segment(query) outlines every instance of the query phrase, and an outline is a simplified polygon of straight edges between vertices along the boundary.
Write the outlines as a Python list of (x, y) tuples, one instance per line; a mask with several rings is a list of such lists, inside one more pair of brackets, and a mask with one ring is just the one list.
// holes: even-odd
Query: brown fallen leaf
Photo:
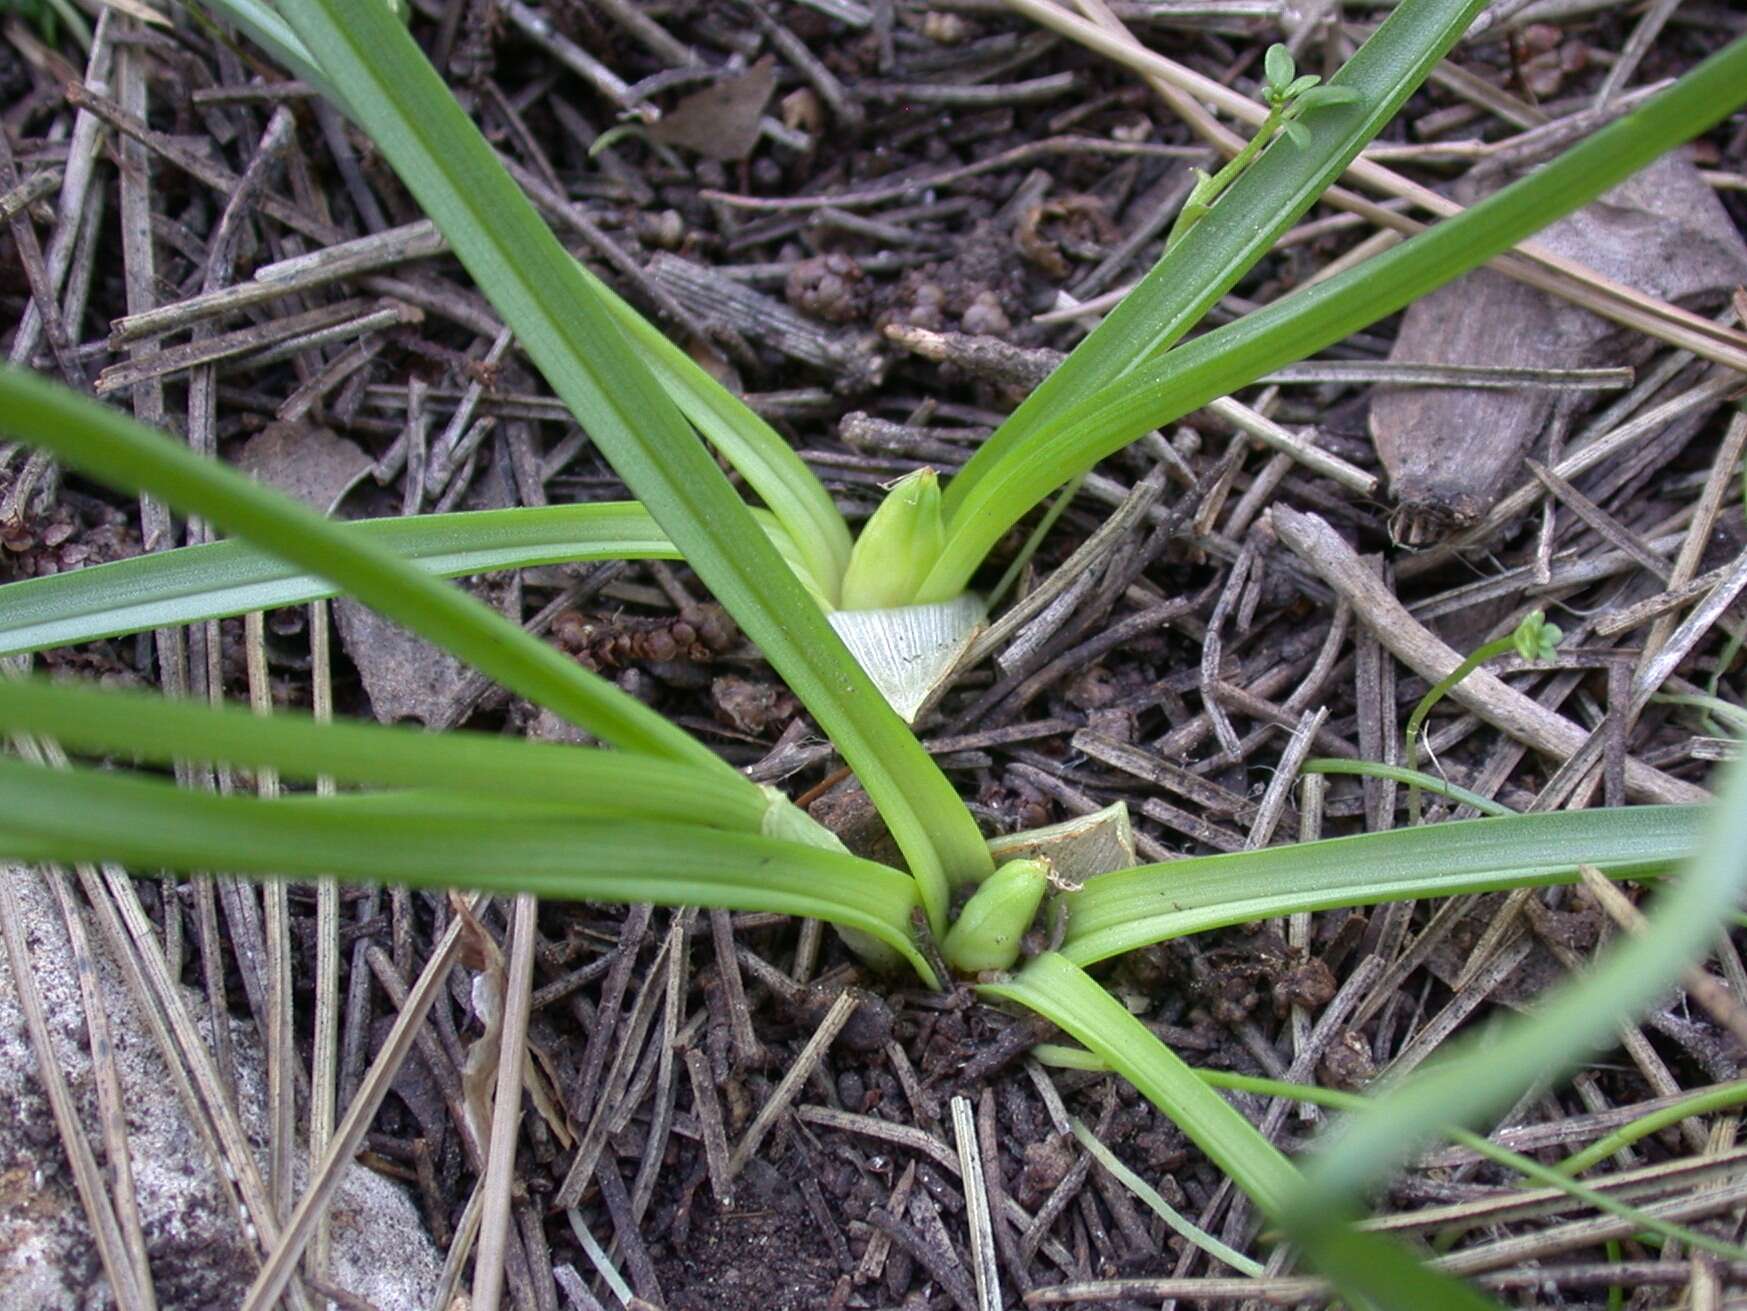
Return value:
[(237, 466), (257, 480), (293, 496), (325, 514), (332, 515), (342, 498), (367, 475), (375, 461), (354, 442), (318, 425), (301, 421), (273, 422), (249, 438), (235, 457)]
[(464, 966), (475, 971), (471, 992), (473, 1009), (483, 1026), (483, 1034), (469, 1045), (461, 1072), (464, 1106), (475, 1141), (483, 1145), (489, 1140), (503, 1023), (503, 999), (508, 980), (503, 952), (463, 898), (451, 896), (451, 907), (462, 923), (463, 944), (461, 954)]
[(692, 150), (709, 158), (726, 161), (745, 159), (751, 152), (759, 135), (759, 121), (774, 91), (776, 80), (774, 57), (766, 55), (737, 77), (726, 78), (683, 98), (657, 122), (645, 129), (651, 138), (663, 144)]
[[(1522, 460), (1562, 436), (1594, 398), (1590, 393), (1530, 389), (1378, 388), (1372, 393), (1370, 431), (1399, 509), (1396, 523), (1402, 538), (1417, 545), (1478, 521), (1523, 473)], [(1747, 276), (1747, 244), (1685, 152), (1663, 158), (1541, 234), (1541, 243), (1646, 293), (1689, 308), (1710, 309), (1720, 305)], [(1569, 369), (1641, 365), (1655, 347), (1651, 340), (1488, 269), (1479, 269), (1419, 300), (1405, 314), (1390, 359), (1414, 363)]]

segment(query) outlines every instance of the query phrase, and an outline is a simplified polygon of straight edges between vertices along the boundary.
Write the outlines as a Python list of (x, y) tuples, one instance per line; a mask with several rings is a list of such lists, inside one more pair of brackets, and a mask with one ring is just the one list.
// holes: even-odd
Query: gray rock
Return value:
[[(174, 1089), (154, 1040), (90, 916), (86, 918), (121, 1079), (136, 1187), (157, 1299), (163, 1311), (213, 1311), (238, 1305), (257, 1269), (257, 1258), (216, 1185), (213, 1168)], [(20, 1012), (11, 969), (0, 961), (0, 1308), (70, 1311), (113, 1305), (49, 1104), (36, 1077), (37, 1062)], [(330, 1210), (333, 1251), (330, 1281), (385, 1311), (420, 1311), (430, 1303), (442, 1263), (411, 1199), (396, 1184), (362, 1167), (351, 1166)], [(37, 872), (0, 866), (15, 892), (50, 1035), (94, 1151), (103, 1158), (93, 1071), (87, 1048), (83, 1005), (67, 936), (53, 892)], [(232, 1021), (242, 1122), (265, 1170), (264, 1104), (265, 1060), (251, 1025)], [(189, 1008), (207, 1025), (202, 997), (186, 989)]]

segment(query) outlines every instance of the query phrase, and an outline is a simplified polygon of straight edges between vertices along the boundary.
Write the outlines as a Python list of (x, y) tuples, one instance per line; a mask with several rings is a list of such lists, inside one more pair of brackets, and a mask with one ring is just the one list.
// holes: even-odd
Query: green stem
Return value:
[[(1634, 1122), (1582, 1152), (1552, 1167), (1495, 1143), (1482, 1135), (1452, 1124), (1440, 1130), (1442, 1136), (1492, 1162), (1544, 1186), (1556, 1188), (1584, 1204), (1641, 1224), (1646, 1230), (1683, 1241), (1733, 1260), (1741, 1259), (1747, 1250), (1679, 1225), (1649, 1216), (1604, 1192), (1579, 1183), (1572, 1177), (1630, 1142), (1687, 1117), (1747, 1102), (1747, 1080), (1701, 1094)], [(1362, 1113), (1372, 1104), (1362, 1095), (1323, 1087), (1192, 1066), (1192, 1073), (1212, 1087), (1307, 1103), (1350, 1113)], [(1031, 1054), (1045, 1065), (1089, 1071), (1110, 1070), (1110, 1066), (1092, 1052), (1056, 1044), (1038, 1044)]]
[[(1722, 652), (1718, 657), (1706, 685), (1707, 694), (1717, 696), (1721, 681), (1733, 665), (1747, 638), (1747, 629), (1738, 629), (1730, 634)], [(1743, 497), (1747, 501), (1747, 462), (1743, 463)], [(1705, 721), (1707, 731), (1711, 731), (1708, 716)]]
[(1314, 758), (1303, 762), (1300, 772), (1305, 774), (1350, 775), (1388, 779), (1422, 789), (1471, 807), (1485, 815), (1504, 816), (1518, 813), (1497, 802), (1442, 779), (1419, 771), (1368, 761), (1337, 758)]
[[(1485, 1136), (1453, 1124), (1440, 1131), (1452, 1142), (1543, 1186), (1556, 1188), (1591, 1207), (1638, 1222), (1647, 1230), (1680, 1240), (1734, 1261), (1747, 1257), (1747, 1249), (1711, 1237), (1693, 1229), (1656, 1219), (1604, 1192), (1583, 1185), (1570, 1177), (1569, 1160), (1552, 1167), (1491, 1141)], [(1361, 1095), (1313, 1086), (1195, 1067), (1195, 1073), (1212, 1086), (1301, 1101), (1349, 1112), (1364, 1112), (1372, 1103)], [(1683, 1113), (1688, 1115), (1747, 1100), (1747, 1082), (1716, 1091), (1732, 1093), (1731, 1099), (1714, 1096), (1706, 1107), (1691, 1106)], [(1675, 1115), (1662, 1122), (1673, 1123), (1683, 1116)]]
[(1276, 106), (1270, 110), (1266, 119), (1246, 145), (1216, 173), (1210, 176), (1204, 174), (1185, 203), (1166, 239), (1163, 253), (1168, 254), (1175, 246), (1211, 209), (1222, 193), (1241, 176), (1278, 133), (1282, 118), (1281, 110)]
[(1069, 1123), (1075, 1137), (1103, 1168), (1145, 1203), (1177, 1234), (1230, 1267), (1253, 1278), (1262, 1276), (1266, 1269), (1261, 1263), (1243, 1255), (1196, 1225), (1173, 1207), (1144, 1179), (1126, 1165), (1076, 1116)]
[(1685, 1119), (1747, 1103), (1747, 1080), (1741, 1080), (1684, 1098), (1669, 1106), (1647, 1113), (1560, 1162), (1551, 1168), (1561, 1176), (1575, 1177), (1622, 1149), (1653, 1133)]
[(1023, 546), (989, 595), (986, 608), (992, 613), (1001, 600), (1016, 583), (1025, 566), (1033, 557), (1048, 533), (1074, 498), (1084, 481), (1086, 475), (1082, 473), (1069, 480), (1046, 509), (1035, 528), (1028, 536)]
[[(1417, 704), (1409, 719), (1404, 738), (1404, 760), (1408, 770), (1417, 774), (1419, 758), (1418, 734), (1428, 713), (1447, 693), (1484, 662), (1514, 650), (1515, 636), (1507, 636), (1483, 645), (1471, 653), (1448, 675), (1433, 685)], [(1417, 825), (1421, 817), (1420, 788), (1410, 784), (1408, 799), (1410, 822)]]
[(1738, 734), (1747, 732), (1747, 711), (1714, 695), (1657, 694), (1650, 697), (1653, 703), (1680, 705), (1698, 708), (1704, 711), (1702, 721), (1707, 732), (1718, 732), (1711, 722), (1712, 714), (1728, 722), (1729, 731)]

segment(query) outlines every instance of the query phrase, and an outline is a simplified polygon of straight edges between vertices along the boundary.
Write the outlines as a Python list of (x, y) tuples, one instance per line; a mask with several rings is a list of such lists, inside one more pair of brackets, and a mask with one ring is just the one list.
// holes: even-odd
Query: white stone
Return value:
[[(132, 1164), (156, 1295), (162, 1311), (219, 1311), (239, 1304), (259, 1265), (240, 1220), (222, 1200), (210, 1162), (175, 1090), (153, 1038), (88, 912), (87, 933), (96, 960), (123, 1093)], [(113, 1305), (53, 1116), (36, 1074), (37, 1063), (19, 1007), (11, 969), (0, 959), (0, 1308), (76, 1311)], [(385, 1311), (423, 1311), (433, 1295), (442, 1263), (413, 1202), (396, 1183), (356, 1165), (350, 1167), (330, 1210), (333, 1256), (329, 1281)], [(36, 872), (3, 865), (0, 874), (13, 888), (50, 1036), (94, 1152), (101, 1164), (103, 1149), (80, 990), (63, 921), (53, 891)], [(251, 1024), (231, 1021), (243, 1124), (264, 1171), (264, 1057)], [(206, 1026), (204, 1000), (192, 989), (183, 989), (190, 1009)]]

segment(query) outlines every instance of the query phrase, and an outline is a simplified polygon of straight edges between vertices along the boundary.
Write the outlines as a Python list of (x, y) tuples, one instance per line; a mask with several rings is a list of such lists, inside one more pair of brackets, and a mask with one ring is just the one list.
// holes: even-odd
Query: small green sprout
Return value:
[(941, 554), (946, 534), (938, 478), (934, 469), (925, 467), (898, 480), (864, 526), (853, 547), (841, 586), (841, 608), (848, 610), (869, 610), (901, 607), (917, 603), (922, 585)]
[(1242, 174), (1277, 136), (1285, 136), (1297, 149), (1309, 145), (1309, 131), (1300, 120), (1308, 113), (1361, 100), (1361, 94), (1352, 88), (1323, 85), (1319, 75), (1297, 75), (1294, 57), (1284, 45), (1277, 43), (1269, 48), (1264, 57), (1264, 80), (1261, 98), (1269, 114), (1248, 144), (1215, 175), (1194, 169), (1199, 179), (1168, 236), (1165, 248), (1167, 252), (1210, 210), (1214, 202)]
[(1536, 610), (1529, 613), (1520, 623), (1510, 636), (1510, 644), (1524, 661), (1544, 661), (1551, 660), (1564, 635), (1558, 626), (1546, 621), (1543, 612)]
[(1269, 48), (1264, 59), (1265, 78), (1263, 99), (1270, 111), (1270, 118), (1279, 114), (1279, 131), (1296, 146), (1301, 148), (1309, 144), (1309, 131), (1298, 121), (1306, 113), (1360, 100), (1360, 93), (1348, 88), (1322, 85), (1320, 76), (1311, 74), (1297, 75), (1294, 58), (1283, 44), (1275, 44)]
[[(1542, 611), (1534, 610), (1527, 614), (1510, 634), (1481, 646), (1464, 659), (1449, 675), (1432, 686), (1417, 705), (1411, 716), (1405, 733), (1404, 754), (1408, 769), (1417, 771), (1419, 758), (1418, 745), (1420, 731), (1432, 707), (1474, 670), (1488, 660), (1514, 651), (1525, 661), (1537, 662), (1551, 660), (1564, 635), (1559, 627), (1547, 621)], [(1409, 809), (1411, 822), (1417, 824), (1420, 818), (1420, 796), (1418, 787), (1409, 787)]]
[(1021, 939), (1033, 921), (1049, 883), (1049, 863), (1040, 859), (1020, 859), (1003, 864), (976, 889), (941, 943), (942, 955), (951, 966), (967, 973), (1009, 969), (1019, 958)]

